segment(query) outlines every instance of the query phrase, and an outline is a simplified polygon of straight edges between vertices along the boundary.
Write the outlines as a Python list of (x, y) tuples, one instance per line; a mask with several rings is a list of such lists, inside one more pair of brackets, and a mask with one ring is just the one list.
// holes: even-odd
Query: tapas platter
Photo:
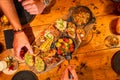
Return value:
[[(57, 66), (62, 63), (65, 59), (65, 56), (70, 53), (72, 54), (82, 43), (85, 39), (86, 38), (86, 34), (89, 34), (90, 29), (86, 29), (85, 26), (86, 25), (90, 23), (91, 15), (91, 14), (90, 10), (87, 8), (82, 6), (82, 8), (80, 7), (74, 8), (70, 16), (67, 20), (61, 19), (63, 18), (58, 19), (53, 23), (48, 26), (47, 30), (44, 30), (39, 33), (39, 35), (33, 43), (32, 46), (34, 53), (34, 55), (29, 54), (29, 52), (26, 53), (24, 57), (25, 62), (34, 72), (39, 73), (45, 72)], [(69, 20), (72, 16), (72, 20), (71, 21)], [(81, 18), (80, 20), (81, 16), (83, 17), (82, 19)], [(84, 18), (87, 20), (83, 20), (83, 19)], [(81, 14), (85, 14), (85, 16), (83, 15)], [(84, 24), (84, 27), (80, 27), (83, 26)], [(76, 11), (77, 9), (77, 13)], [(90, 13), (88, 13), (89, 11)], [(83, 21), (80, 21), (81, 20)]]

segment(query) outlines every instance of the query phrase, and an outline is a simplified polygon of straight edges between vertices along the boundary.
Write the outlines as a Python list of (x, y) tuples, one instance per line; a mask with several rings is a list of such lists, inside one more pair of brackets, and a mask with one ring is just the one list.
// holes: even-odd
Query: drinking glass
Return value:
[(108, 47), (113, 48), (118, 46), (119, 42), (119, 40), (117, 36), (113, 35), (110, 35), (106, 37), (104, 41), (105, 45)]

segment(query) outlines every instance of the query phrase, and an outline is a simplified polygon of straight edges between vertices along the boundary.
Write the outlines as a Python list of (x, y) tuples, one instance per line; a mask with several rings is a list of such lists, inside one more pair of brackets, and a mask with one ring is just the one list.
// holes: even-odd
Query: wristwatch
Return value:
[(49, 0), (43, 0), (44, 5), (47, 6), (51, 3), (50, 2)]

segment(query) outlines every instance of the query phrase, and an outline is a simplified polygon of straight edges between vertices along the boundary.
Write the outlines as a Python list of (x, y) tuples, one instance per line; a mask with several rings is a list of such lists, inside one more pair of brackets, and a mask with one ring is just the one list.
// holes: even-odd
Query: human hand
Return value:
[(63, 74), (62, 75), (60, 80), (67, 80), (71, 80), (71, 79), (69, 79), (69, 75), (68, 77), (69, 71), (71, 73), (72, 77), (72, 80), (76, 80), (78, 80), (78, 77), (74, 68), (74, 65), (69, 65), (65, 70)]
[(42, 13), (45, 8), (45, 5), (43, 4), (44, 3), (39, 0), (19, 0), (17, 1), (22, 2), (22, 5), (27, 12), (30, 12), (28, 13), (35, 15), (33, 14), (38, 14)]
[(13, 46), (16, 59), (20, 60), (18, 61), (23, 61), (23, 58), (22, 58), (20, 53), (22, 48), (25, 47), (26, 47), (31, 54), (33, 53), (32, 49), (30, 45), (27, 37), (24, 32), (16, 32), (14, 35), (14, 37)]
[(18, 0), (20, 2), (24, 0)]

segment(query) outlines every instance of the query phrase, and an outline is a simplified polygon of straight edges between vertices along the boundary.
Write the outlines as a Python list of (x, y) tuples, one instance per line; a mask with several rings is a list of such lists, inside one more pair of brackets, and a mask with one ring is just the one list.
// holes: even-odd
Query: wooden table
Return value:
[[(96, 21), (92, 30), (93, 34), (93, 37), (91, 41), (86, 45), (81, 47), (73, 53), (73, 57), (70, 63), (70, 64), (74, 64), (76, 67), (76, 71), (80, 80), (118, 80), (120, 79), (119, 75), (116, 74), (111, 67), (111, 59), (112, 57), (120, 48), (113, 48), (111, 49), (105, 46), (104, 41), (105, 38), (109, 35), (113, 35), (110, 30), (110, 25), (111, 21), (119, 17), (118, 15), (113, 14), (114, 8), (113, 2), (109, 0), (70, 0), (72, 1), (66, 0), (56, 0), (56, 4), (51, 8), (51, 12), (49, 14), (37, 15), (33, 21), (30, 24), (33, 30), (35, 37), (39, 34), (40, 30), (44, 29), (48, 26), (45, 24), (48, 24), (53, 23), (56, 19), (61, 18), (68, 14), (68, 10), (70, 7), (80, 4), (78, 5), (83, 5), (89, 7), (93, 13), (96, 19)], [(62, 73), (68, 64), (67, 61), (64, 61), (61, 65), (56, 67), (49, 71), (41, 74), (37, 74), (39, 80), (58, 80), (61, 76)], [(13, 51), (12, 49), (8, 50), (5, 49), (0, 55), (1, 60), (2, 59), (7, 56), (9, 55), (13, 55)], [(6, 75), (2, 73), (0, 73), (0, 80), (11, 80), (14, 74), (12, 75)], [(4, 44), (5, 46), (4, 39), (3, 30), (5, 29), (4, 27), (0, 27), (1, 28), (0, 33), (0, 42)], [(20, 64), (18, 70), (18, 71), (25, 70), (29, 70), (29, 67), (24, 64)], [(116, 35), (119, 39), (120, 41), (120, 35)], [(9, 28), (8, 26), (7, 30)], [(118, 45), (119, 47), (120, 45), (120, 44)]]

